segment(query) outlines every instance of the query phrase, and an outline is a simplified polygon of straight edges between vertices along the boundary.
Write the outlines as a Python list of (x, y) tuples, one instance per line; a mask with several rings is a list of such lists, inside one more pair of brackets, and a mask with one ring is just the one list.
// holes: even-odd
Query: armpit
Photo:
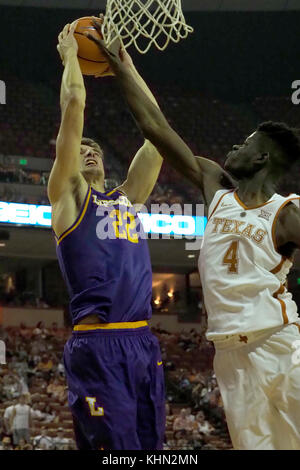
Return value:
[(294, 203), (290, 202), (281, 211), (277, 221), (276, 228), (276, 238), (278, 249), (281, 255), (288, 256), (281, 251), (295, 251), (296, 248), (300, 248), (300, 210)]

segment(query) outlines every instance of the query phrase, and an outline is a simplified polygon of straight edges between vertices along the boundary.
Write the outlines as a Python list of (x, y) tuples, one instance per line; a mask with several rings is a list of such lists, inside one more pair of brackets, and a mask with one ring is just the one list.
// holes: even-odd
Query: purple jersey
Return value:
[(70, 295), (70, 309), (73, 325), (87, 315), (95, 314), (99, 316), (99, 321), (104, 323), (131, 322), (146, 320), (151, 317), (152, 273), (151, 264), (147, 241), (143, 231), (142, 225), (132, 205), (124, 194), (117, 190), (101, 193), (89, 187), (82, 209), (74, 224), (57, 239), (57, 254), (60, 267)]

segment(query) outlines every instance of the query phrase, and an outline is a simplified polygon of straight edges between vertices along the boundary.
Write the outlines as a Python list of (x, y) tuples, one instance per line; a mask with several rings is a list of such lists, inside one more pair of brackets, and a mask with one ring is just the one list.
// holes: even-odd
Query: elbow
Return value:
[(68, 95), (63, 98), (61, 105), (62, 110), (64, 110), (67, 108), (73, 108), (84, 109), (85, 107), (85, 93), (79, 91), (79, 90), (77, 91), (71, 91)]

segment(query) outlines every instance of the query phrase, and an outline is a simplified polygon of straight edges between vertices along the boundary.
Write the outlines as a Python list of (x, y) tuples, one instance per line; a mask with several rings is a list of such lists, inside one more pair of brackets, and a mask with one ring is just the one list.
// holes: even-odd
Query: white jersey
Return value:
[(275, 227), (280, 210), (289, 202), (293, 202), (298, 205), (300, 197), (294, 194), (286, 198), (276, 193), (264, 204), (248, 209), (240, 200), (234, 190), (217, 190), (209, 209), (208, 218), (199, 260), (199, 266), (205, 304), (208, 316), (207, 338), (213, 341), (224, 338), (228, 335), (255, 331), (273, 328), (298, 321), (297, 307), (285, 285), (287, 275), (292, 265), (292, 261), (280, 255), (276, 250)]

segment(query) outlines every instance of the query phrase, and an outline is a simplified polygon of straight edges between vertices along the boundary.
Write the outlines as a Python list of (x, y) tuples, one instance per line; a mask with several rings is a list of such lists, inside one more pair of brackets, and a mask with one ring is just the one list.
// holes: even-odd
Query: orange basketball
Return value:
[(86, 37), (83, 33), (88, 32), (98, 38), (100, 37), (102, 39), (92, 22), (92, 17), (81, 17), (78, 21), (74, 34), (78, 44), (78, 58), (81, 70), (84, 75), (99, 75), (111, 71), (108, 63), (96, 44)]

